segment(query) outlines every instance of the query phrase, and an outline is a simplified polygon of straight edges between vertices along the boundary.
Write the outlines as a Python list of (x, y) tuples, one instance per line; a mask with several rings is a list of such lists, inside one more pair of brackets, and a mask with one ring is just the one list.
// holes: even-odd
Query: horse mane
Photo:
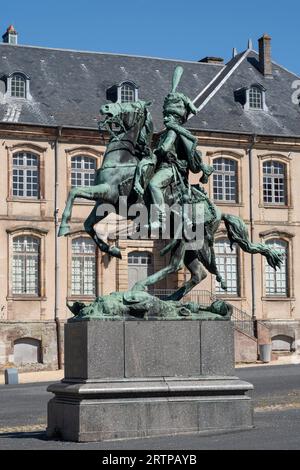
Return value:
[(143, 153), (149, 154), (150, 150), (150, 147), (152, 139), (154, 127), (153, 124), (153, 120), (151, 114), (148, 109), (149, 108), (145, 105), (144, 104), (145, 119), (144, 124), (139, 134), (137, 143), (140, 148), (141, 148)]

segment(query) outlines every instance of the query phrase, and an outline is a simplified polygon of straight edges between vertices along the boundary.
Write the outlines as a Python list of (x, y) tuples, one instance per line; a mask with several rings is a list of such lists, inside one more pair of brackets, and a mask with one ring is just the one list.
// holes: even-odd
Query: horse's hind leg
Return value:
[(169, 275), (178, 271), (183, 265), (184, 254), (185, 248), (185, 242), (179, 241), (175, 249), (171, 252), (170, 263), (165, 267), (159, 271), (149, 276), (143, 281), (138, 282), (133, 286), (132, 290), (144, 290), (148, 286), (155, 284), (155, 283), (164, 279)]
[(84, 187), (76, 187), (71, 189), (69, 193), (66, 205), (62, 216), (62, 220), (59, 229), (58, 236), (68, 235), (70, 232), (70, 227), (68, 223), (71, 217), (73, 204), (76, 197), (78, 197), (90, 200), (95, 200), (102, 199), (107, 200), (111, 189), (108, 184), (101, 184), (96, 186)]
[(177, 290), (173, 294), (169, 296), (167, 300), (180, 300), (196, 286), (200, 283), (206, 278), (207, 274), (203, 268), (201, 263), (199, 260), (195, 251), (186, 251), (184, 259), (184, 263), (187, 268), (191, 274), (191, 278), (186, 282)]

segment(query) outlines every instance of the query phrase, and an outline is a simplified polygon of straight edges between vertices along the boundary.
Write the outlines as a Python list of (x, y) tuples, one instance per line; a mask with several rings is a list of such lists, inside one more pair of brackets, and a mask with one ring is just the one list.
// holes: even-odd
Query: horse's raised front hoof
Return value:
[(109, 255), (117, 258), (122, 259), (122, 257), (121, 252), (119, 248), (115, 246), (111, 246), (113, 247), (109, 247), (108, 253)]
[(65, 225), (61, 224), (58, 232), (58, 237), (65, 236), (69, 234), (70, 234), (70, 227), (69, 225)]

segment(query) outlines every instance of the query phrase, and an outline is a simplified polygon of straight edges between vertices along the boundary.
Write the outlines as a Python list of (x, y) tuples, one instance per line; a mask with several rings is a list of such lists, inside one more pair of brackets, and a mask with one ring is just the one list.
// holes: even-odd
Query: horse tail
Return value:
[(222, 219), (225, 224), (231, 248), (232, 249), (234, 243), (237, 243), (240, 248), (245, 252), (252, 254), (260, 253), (262, 255), (266, 257), (268, 264), (276, 270), (277, 267), (280, 268), (282, 261), (282, 254), (276, 250), (269, 247), (263, 243), (252, 243), (249, 237), (247, 228), (243, 220), (236, 216), (227, 214), (222, 214)]

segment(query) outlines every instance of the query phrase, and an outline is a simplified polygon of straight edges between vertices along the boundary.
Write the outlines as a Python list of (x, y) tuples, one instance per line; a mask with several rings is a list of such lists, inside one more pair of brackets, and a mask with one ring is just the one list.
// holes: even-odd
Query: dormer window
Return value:
[(107, 99), (113, 102), (125, 103), (134, 102), (138, 100), (138, 87), (135, 83), (130, 81), (125, 81), (127, 82), (122, 82), (118, 84), (114, 85), (107, 89), (107, 94), (106, 92)]
[(6, 90), (7, 95), (13, 98), (22, 99), (31, 99), (29, 86), (30, 82), (30, 78), (25, 74), (21, 72), (14, 72), (6, 77), (7, 87), (7, 92)]
[(13, 97), (22, 98), (26, 98), (26, 80), (24, 76), (19, 74), (14, 74), (11, 79), (11, 96)]
[(262, 90), (257, 86), (252, 86), (249, 90), (249, 108), (252, 109), (263, 109), (263, 101)]
[(121, 103), (132, 102), (136, 101), (135, 100), (135, 90), (134, 86), (128, 83), (126, 83), (121, 86)]
[(241, 104), (246, 111), (250, 110), (259, 111), (259, 110), (268, 111), (266, 103), (266, 89), (260, 84), (253, 84), (248, 87), (244, 87), (234, 91), (235, 100)]

